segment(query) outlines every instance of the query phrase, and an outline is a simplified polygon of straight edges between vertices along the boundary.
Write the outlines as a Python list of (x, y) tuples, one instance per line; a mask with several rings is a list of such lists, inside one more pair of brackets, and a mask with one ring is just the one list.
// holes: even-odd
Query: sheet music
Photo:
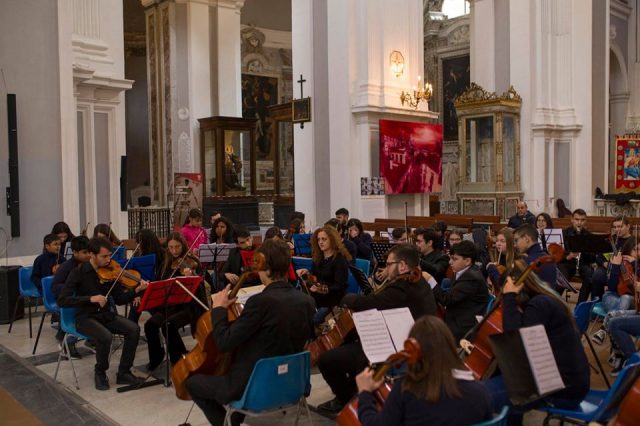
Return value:
[(540, 325), (529, 327), (524, 327), (519, 330), (537, 387), (540, 395), (543, 395), (558, 390), (563, 389), (565, 386), (560, 375), (544, 326)]
[(71, 242), (67, 242), (65, 243), (64, 252), (64, 257), (66, 260), (70, 259), (73, 255), (73, 253), (71, 249)]
[(383, 362), (392, 354), (396, 352), (390, 336), (383, 316), (381, 312), (375, 309), (353, 313), (354, 322), (365, 354), (371, 363), (376, 363)]
[(563, 232), (561, 228), (551, 228), (549, 229), (543, 229), (544, 238), (547, 245), (553, 243), (559, 244), (564, 248)]
[(238, 298), (238, 302), (244, 305), (249, 298), (255, 295), (260, 293), (264, 290), (265, 286), (261, 284), (259, 285), (241, 288), (238, 292), (237, 296)]
[(383, 317), (392, 340), (393, 344), (398, 352), (404, 348), (404, 342), (407, 338), (414, 323), (414, 320), (410, 311), (407, 307), (402, 308), (391, 309), (380, 311)]

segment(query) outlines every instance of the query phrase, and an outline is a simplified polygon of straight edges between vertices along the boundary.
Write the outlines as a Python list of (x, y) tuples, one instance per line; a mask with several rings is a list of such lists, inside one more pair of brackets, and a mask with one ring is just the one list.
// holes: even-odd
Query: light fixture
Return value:
[(417, 86), (414, 86), (411, 92), (407, 91), (408, 92), (402, 91), (400, 98), (402, 105), (406, 103), (413, 108), (417, 109), (420, 102), (423, 101), (428, 102), (431, 98), (433, 94), (433, 89), (431, 83), (424, 83), (424, 85), (421, 85), (421, 76), (418, 76), (418, 82)]
[(403, 75), (404, 69), (404, 58), (400, 51), (395, 50), (390, 53), (390, 66), (391, 72), (395, 74), (396, 77)]

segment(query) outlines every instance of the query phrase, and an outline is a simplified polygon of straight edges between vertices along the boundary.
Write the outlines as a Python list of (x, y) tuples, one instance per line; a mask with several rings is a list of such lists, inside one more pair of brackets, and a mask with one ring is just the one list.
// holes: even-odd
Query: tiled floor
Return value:
[[(41, 314), (37, 313), (34, 317), (34, 337), (29, 339), (28, 322), (26, 318), (15, 322), (11, 335), (7, 333), (9, 325), (0, 325), (0, 386), (12, 394), (24, 405), (24, 400), (31, 401), (26, 407), (45, 424), (65, 425), (91, 424), (150, 425), (178, 425), (184, 423), (193, 403), (177, 399), (172, 389), (159, 385), (125, 393), (116, 393), (115, 376), (120, 355), (119, 349), (113, 354), (108, 376), (112, 386), (109, 391), (96, 391), (93, 381), (94, 354), (79, 344), (80, 352), (84, 355), (82, 359), (73, 361), (80, 389), (75, 388), (71, 366), (68, 361), (62, 361), (57, 384), (52, 380), (57, 362), (58, 346), (54, 337), (56, 331), (51, 327), (48, 317), (45, 322), (36, 355), (31, 355)], [(310, 406), (315, 407), (319, 404), (332, 398), (332, 393), (318, 372), (314, 371), (312, 375), (312, 393), (308, 399)], [(248, 425), (280, 425), (293, 424), (295, 412), (283, 416), (279, 414), (265, 418), (246, 419)], [(147, 345), (142, 339), (138, 348), (134, 365), (138, 366), (135, 373), (140, 376), (145, 376), (144, 366), (148, 360)], [(187, 421), (193, 426), (206, 425), (207, 420), (196, 406)], [(531, 412), (525, 416), (525, 425), (542, 425), (543, 416), (540, 412)], [(335, 423), (312, 411), (312, 420), (315, 425), (328, 425)], [(595, 347), (608, 372), (606, 361), (609, 345)], [(602, 377), (594, 373), (592, 377), (592, 387), (604, 388)], [(194, 342), (187, 331), (184, 338), (187, 347), (193, 346)], [(302, 416), (300, 424), (306, 424), (306, 416)], [(143, 316), (140, 321), (141, 325), (147, 317)], [(1, 413), (0, 425), (5, 414)], [(19, 389), (18, 383), (25, 385)], [(587, 348), (588, 357), (592, 358)]]

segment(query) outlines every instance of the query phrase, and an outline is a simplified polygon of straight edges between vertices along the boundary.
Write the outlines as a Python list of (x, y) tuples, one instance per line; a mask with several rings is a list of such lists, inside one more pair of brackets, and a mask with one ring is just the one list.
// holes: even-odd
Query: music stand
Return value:
[(230, 251), (237, 246), (236, 244), (230, 243), (222, 243), (218, 244), (214, 243), (208, 244), (201, 244), (198, 249), (198, 257), (202, 265), (203, 263), (209, 263), (214, 265), (213, 270), (214, 270), (212, 287), (218, 289), (218, 262), (225, 262), (228, 260)]
[(612, 246), (608, 235), (598, 234), (589, 234), (585, 235), (579, 235), (571, 236), (567, 235), (565, 238), (565, 251), (568, 252), (593, 253), (597, 254), (608, 253), (612, 252)]
[(372, 250), (378, 267), (382, 267), (386, 266), (386, 257), (388, 252), (396, 243), (382, 242), (373, 242), (372, 245)]
[(64, 256), (65, 260), (67, 260), (73, 257), (73, 252), (71, 248), (71, 242), (66, 242), (65, 245), (64, 252)]
[(294, 246), (294, 252), (296, 256), (301, 256), (310, 257), (312, 252), (311, 244), (310, 239), (312, 234), (293, 234), (292, 238)]
[[(202, 276), (191, 276), (189, 277), (178, 277), (160, 281), (150, 282), (143, 295), (137, 310), (139, 313), (156, 308), (164, 308), (165, 314), (164, 322), (165, 324), (165, 337), (166, 349), (165, 353), (166, 371), (165, 380), (158, 379), (147, 382), (146, 380), (150, 377), (151, 373), (140, 384), (123, 386), (116, 389), (120, 393), (164, 383), (166, 388), (170, 385), (169, 376), (169, 359), (168, 307), (182, 304), (190, 302), (192, 298), (191, 294), (195, 293), (202, 280)], [(189, 292), (185, 291), (181, 286), (176, 284), (178, 280)]]

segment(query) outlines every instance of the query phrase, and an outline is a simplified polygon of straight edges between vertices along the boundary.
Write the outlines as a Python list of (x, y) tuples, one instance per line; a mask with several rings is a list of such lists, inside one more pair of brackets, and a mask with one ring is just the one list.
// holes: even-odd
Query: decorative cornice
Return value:
[(611, 0), (610, 5), (610, 13), (615, 16), (626, 21), (630, 15), (633, 9), (626, 3), (619, 0)]
[(499, 96), (494, 92), (487, 91), (473, 81), (469, 88), (459, 96), (457, 98), (454, 103), (456, 108), (463, 107), (477, 106), (491, 104), (501, 104), (516, 107), (521, 107), (522, 99), (513, 86), (510, 86), (509, 90)]

